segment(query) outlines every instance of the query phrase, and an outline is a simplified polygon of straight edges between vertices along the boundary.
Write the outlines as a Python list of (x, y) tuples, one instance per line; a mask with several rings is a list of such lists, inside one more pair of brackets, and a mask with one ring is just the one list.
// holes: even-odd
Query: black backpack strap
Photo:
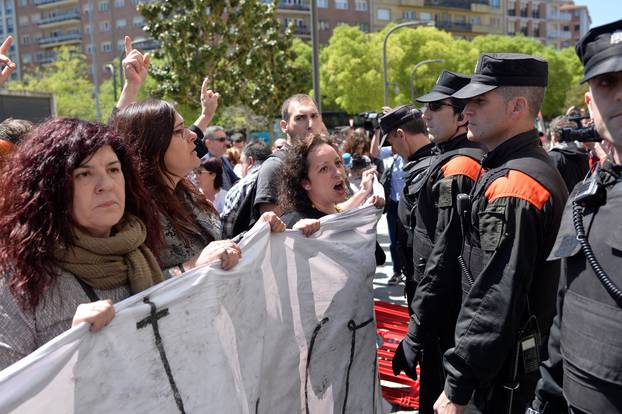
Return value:
[(95, 302), (100, 300), (99, 296), (95, 293), (94, 289), (80, 278), (76, 276), (75, 277), (76, 279), (84, 291), (91, 301), (91, 302)]

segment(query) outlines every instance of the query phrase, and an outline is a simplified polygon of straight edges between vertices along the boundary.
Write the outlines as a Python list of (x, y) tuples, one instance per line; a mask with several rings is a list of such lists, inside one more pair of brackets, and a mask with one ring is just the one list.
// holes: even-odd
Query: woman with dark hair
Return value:
[(82, 322), (91, 322), (91, 331), (97, 331), (110, 322), (114, 315), (113, 303), (146, 289), (164, 279), (153, 251), (158, 251), (163, 241), (155, 206), (137, 171), (135, 157), (119, 135), (107, 126), (75, 119), (56, 119), (46, 122), (29, 133), (7, 162), (0, 183), (0, 344), (0, 369), (8, 366), (67, 329)]
[[(165, 247), (159, 251), (160, 262), (165, 273), (176, 275), (195, 267), (220, 258), (223, 269), (231, 269), (239, 260), (241, 252), (237, 244), (230, 240), (221, 240), (221, 223), (215, 208), (192, 184), (186, 177), (201, 164), (197, 152), (201, 146), (196, 144), (198, 134), (202, 134), (212, 118), (217, 107), (218, 95), (208, 88), (208, 81), (206, 77), (201, 86), (201, 101), (202, 113), (190, 128), (184, 127), (184, 120), (171, 104), (164, 101), (152, 99), (136, 103), (138, 93), (148, 74), (149, 56), (133, 48), (130, 37), (125, 36), (126, 58), (122, 61), (125, 83), (111, 121), (112, 125), (124, 135), (139, 157), (143, 177), (157, 204), (159, 216), (165, 239)], [(269, 222), (273, 231), (283, 231), (285, 227), (275, 214), (261, 216), (261, 221)]]
[[(365, 172), (360, 189), (349, 200), (346, 184), (346, 174), (341, 157), (334, 146), (324, 137), (316, 135), (308, 137), (299, 143), (290, 147), (285, 161), (281, 179), (280, 196), (280, 207), (283, 212), (282, 219), (288, 228), (300, 229), (306, 235), (310, 235), (319, 229), (320, 224), (318, 219), (324, 216), (360, 206), (371, 193), (374, 175), (372, 170)], [(384, 199), (372, 195), (370, 202), (377, 206), (384, 206)]]
[(205, 196), (215, 207), (219, 214), (223, 209), (227, 191), (222, 188), (223, 182), (223, 165), (221, 160), (217, 158), (209, 158), (211, 159), (202, 160), (200, 167), (196, 170), (196, 179), (199, 187)]

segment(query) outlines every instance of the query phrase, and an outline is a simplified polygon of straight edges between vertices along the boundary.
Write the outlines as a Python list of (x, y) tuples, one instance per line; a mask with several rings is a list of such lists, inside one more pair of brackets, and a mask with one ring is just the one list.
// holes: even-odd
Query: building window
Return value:
[(368, 11), (368, 4), (367, 0), (356, 0), (355, 3), (355, 9), (358, 11)]
[(23, 64), (27, 64), (32, 62), (32, 55), (29, 53), (26, 53), (22, 54), (22, 62)]
[(387, 21), (391, 19), (391, 13), (390, 9), (377, 9), (377, 19), (380, 20)]
[(108, 11), (109, 9), (109, 4), (107, 1), (103, 1), (98, 3), (98, 7), (99, 11)]
[(328, 8), (328, 0), (318, 0), (317, 3), (317, 7), (320, 8)]
[(85, 48), (85, 52), (88, 54), (92, 54), (94, 50), (94, 48), (93, 44), (87, 44)]
[(363, 32), (368, 33), (369, 31), (369, 23), (367, 22), (360, 22), (359, 25), (360, 30)]
[(125, 46), (124, 41), (123, 39), (117, 41), (117, 50), (120, 51), (124, 51)]
[(125, 28), (127, 25), (127, 20), (125, 19), (120, 19), (116, 21), (116, 28)]
[(490, 7), (499, 9), (501, 7), (500, 0), (490, 0), (489, 3)]
[(91, 32), (91, 28), (93, 27), (89, 24), (85, 24), (84, 26), (84, 30), (86, 34), (90, 34)]
[(142, 28), (144, 24), (144, 20), (142, 16), (134, 16), (132, 20), (134, 28)]
[(574, 28), (575, 31), (580, 31), (580, 25), (575, 25)]
[(131, 0), (132, 5), (134, 6), (138, 6), (138, 4), (139, 4), (143, 1), (141, 0)]
[(27, 34), (22, 36), (22, 44), (24, 45), (28, 45), (32, 42), (31, 41), (30, 35)]
[(325, 31), (330, 30), (330, 25), (328, 21), (323, 20), (319, 20), (319, 30), (321, 31)]
[(31, 17), (31, 21), (34, 25), (35, 24), (40, 21), (40, 14), (36, 13), (38, 14), (32, 14)]
[(90, 10), (90, 4), (88, 3), (83, 5), (83, 13), (88, 14)]
[(420, 12), (419, 14), (419, 18), (420, 20), (425, 22), (430, 21), (432, 20), (432, 16), (431, 13), (425, 12)]
[(125, 0), (114, 0), (114, 4), (113, 2), (115, 8), (121, 8), (125, 7)]
[(479, 16), (472, 16), (471, 19), (471, 24), (474, 25), (480, 25), (481, 23), (481, 17)]
[(513, 21), (508, 21), (508, 34), (514, 34), (515, 32), (515, 22)]
[(19, 19), (19, 26), (25, 26), (29, 24), (29, 17), (27, 16), (20, 16)]
[(110, 30), (110, 22), (108, 21), (103, 21), (99, 23), (99, 28), (100, 32), (109, 32)]
[(24, 7), (28, 5), (28, 0), (19, 0), (19, 6)]
[(405, 20), (414, 20), (416, 19), (416, 15), (415, 11), (404, 11), (402, 15), (402, 18)]
[(345, 10), (348, 9), (348, 0), (335, 0), (335, 9)]
[(112, 50), (112, 45), (110, 41), (106, 41), (101, 43), (101, 52), (111, 52)]
[(508, 8), (507, 12), (508, 16), (516, 16), (516, 14), (515, 10), (516, 10), (515, 6), (515, 2), (509, 2), (508, 4)]

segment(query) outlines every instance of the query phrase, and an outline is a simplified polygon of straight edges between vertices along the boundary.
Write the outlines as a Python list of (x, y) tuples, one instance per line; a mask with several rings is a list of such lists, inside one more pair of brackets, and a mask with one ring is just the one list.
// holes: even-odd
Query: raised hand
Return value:
[(0, 66), (5, 65), (0, 74), (0, 85), (4, 84), (11, 74), (16, 68), (16, 64), (8, 57), (8, 53), (13, 40), (13, 36), (8, 36), (0, 46)]
[(210, 118), (211, 119), (215, 113), (218, 106), (218, 100), (220, 96), (218, 92), (215, 92), (208, 88), (209, 77), (205, 77), (202, 83), (201, 90), (201, 100), (202, 114)]
[(143, 54), (132, 46), (132, 39), (128, 36), (124, 37), (126, 57), (123, 59), (122, 64), (126, 83), (139, 89), (145, 81), (148, 71), (150, 56), (148, 53)]

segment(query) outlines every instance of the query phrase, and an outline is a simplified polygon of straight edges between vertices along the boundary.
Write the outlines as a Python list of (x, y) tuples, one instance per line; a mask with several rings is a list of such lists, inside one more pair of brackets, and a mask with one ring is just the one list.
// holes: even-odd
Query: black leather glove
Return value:
[(392, 366), (393, 373), (397, 376), (403, 370), (407, 376), (414, 380), (417, 380), (417, 375), (416, 368), (421, 359), (422, 351), (422, 345), (417, 340), (417, 339), (408, 334), (400, 343), (397, 348), (393, 357)]

